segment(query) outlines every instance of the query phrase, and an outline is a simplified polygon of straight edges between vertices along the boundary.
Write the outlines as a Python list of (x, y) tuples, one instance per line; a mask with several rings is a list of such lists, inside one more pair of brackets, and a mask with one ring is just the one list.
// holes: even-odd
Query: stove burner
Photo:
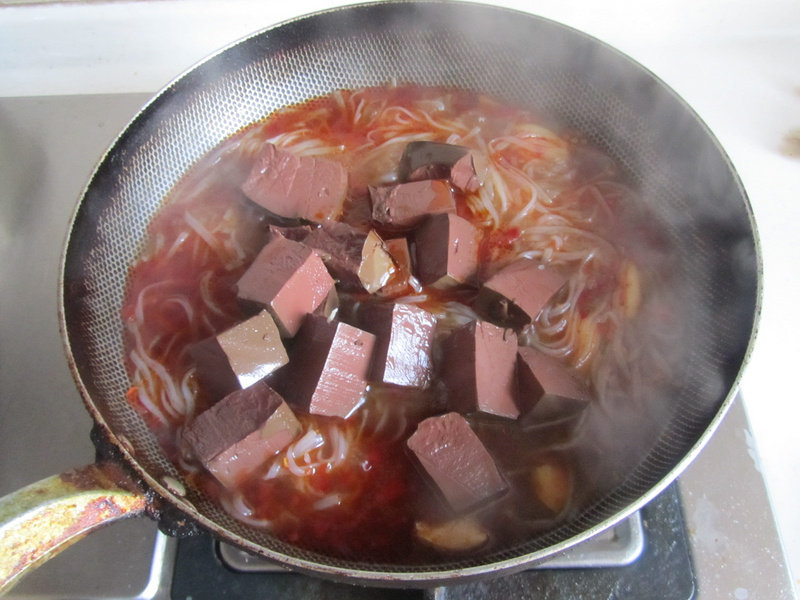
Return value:
[[(695, 597), (695, 578), (677, 486), (673, 484), (640, 511), (640, 517), (626, 521), (609, 533), (579, 546), (562, 556), (524, 572), (484, 581), (425, 589), (380, 589), (380, 597), (387, 599), (452, 600), (491, 600), (578, 599), (585, 600), (615, 598), (674, 600), (689, 600)], [(215, 542), (207, 535), (179, 540), (171, 596), (175, 600), (215, 600), (224, 588), (226, 597), (232, 600), (256, 597), (313, 600), (319, 598), (356, 599), (376, 597), (376, 589), (327, 581), (290, 572), (226, 545)], [(600, 549), (600, 556), (591, 555), (591, 544)]]

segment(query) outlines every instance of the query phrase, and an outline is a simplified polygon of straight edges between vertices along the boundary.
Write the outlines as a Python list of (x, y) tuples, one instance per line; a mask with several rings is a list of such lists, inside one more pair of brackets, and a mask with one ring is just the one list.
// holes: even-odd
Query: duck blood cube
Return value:
[(369, 188), (372, 204), (372, 218), (379, 223), (390, 226), (399, 227), (412, 227), (420, 222), (426, 215), (442, 213), (454, 213), (456, 209), (455, 201), (449, 184), (442, 180), (426, 180), (387, 186)]
[(367, 385), (367, 380), (375, 343), (375, 335), (340, 321), (329, 321), (321, 315), (308, 315), (296, 337), (289, 364), (276, 374), (278, 378), (276, 384), (290, 403), (314, 414), (347, 418), (364, 402)]
[(275, 235), (262, 249), (253, 262), (237, 283), (239, 298), (265, 306), (273, 316), (282, 336), (291, 337), (297, 332), (306, 314), (313, 312), (323, 303), (334, 286), (334, 281), (319, 256), (309, 247), (302, 243), (286, 239), (280, 235)]
[(256, 315), (216, 335), (190, 347), (190, 353), (197, 366), (199, 376), (213, 397), (221, 397), (239, 388), (245, 388), (252, 385), (288, 362), (288, 357), (275, 322), (268, 311), (264, 310)]
[(419, 462), (421, 466), (454, 510), (463, 511), (479, 505), (504, 493), (508, 488), (492, 457), (464, 418), (456, 413), (448, 413), (440, 416), (430, 417), (422, 421), (407, 441), (407, 445)]
[(389, 384), (406, 387), (423, 388), (430, 384), (433, 374), (432, 348), (436, 319), (432, 313), (413, 305), (397, 303), (366, 305), (359, 313), (359, 322), (363, 328), (376, 336), (376, 341), (370, 379)]
[(408, 143), (400, 160), (398, 175), (401, 181), (415, 181), (425, 179), (447, 179), (457, 188), (466, 192), (474, 192), (478, 190), (481, 183), (476, 171), (472, 154), (469, 148), (451, 144), (427, 141), (416, 141)]
[(542, 309), (550, 300), (567, 282), (567, 278), (553, 268), (530, 259), (521, 258), (504, 267), (482, 285), (476, 301), (476, 308), (488, 319), (501, 324), (520, 329), (534, 320)]
[(464, 413), (477, 411), (514, 419), (521, 414), (516, 404), (517, 390), (516, 368), (517, 352), (517, 336), (513, 331), (501, 328), (485, 321), (473, 321), (453, 331), (442, 344), (442, 356), (441, 375), (448, 393), (448, 405), (454, 410)]
[(247, 179), (242, 186), (242, 190), (248, 198), (278, 216), (291, 219), (300, 218), (318, 222), (336, 218), (341, 214), (348, 187), (348, 175), (344, 167), (337, 162), (318, 157), (297, 156), (268, 143), (264, 145), (257, 157)]
[(479, 234), (477, 229), (467, 220), (454, 214), (440, 214), (431, 216), (416, 230), (414, 238), (415, 245), (416, 275), (420, 282), (440, 288), (446, 288), (469, 282), (476, 274), (478, 267)]
[(343, 222), (327, 221), (316, 227), (300, 227), (273, 229), (288, 238), (298, 241), (315, 250), (335, 280), (338, 288), (345, 291), (367, 291), (373, 294), (384, 285), (395, 271), (396, 267), (381, 238), (374, 230), (366, 232)]
[(187, 426), (183, 435), (183, 440), (197, 459), (224, 485), (231, 486), (252, 474), (269, 458), (291, 443), (301, 431), (301, 425), (281, 396), (264, 382), (259, 382), (249, 387), (233, 392), (202, 413)]
[(589, 393), (561, 362), (531, 347), (523, 346), (518, 349), (517, 362), (517, 372), (520, 404), (528, 413), (525, 418), (526, 427), (563, 426), (575, 425), (589, 404)]
[(309, 229), (307, 235), (300, 240), (306, 245), (316, 250), (331, 274), (338, 282), (342, 289), (357, 291), (363, 289), (358, 274), (362, 259), (362, 251), (368, 234), (348, 224), (336, 221), (324, 222), (320, 227)]

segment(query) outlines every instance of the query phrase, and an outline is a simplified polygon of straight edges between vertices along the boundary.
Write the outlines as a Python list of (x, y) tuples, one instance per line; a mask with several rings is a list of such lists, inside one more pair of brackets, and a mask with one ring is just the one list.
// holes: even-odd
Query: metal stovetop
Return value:
[[(94, 449), (89, 438), (91, 421), (74, 386), (63, 355), (56, 314), (59, 258), (70, 215), (94, 164), (117, 133), (148, 97), (140, 94), (119, 95), (21, 98), (0, 98), (0, 350), (0, 496), (39, 479), (93, 461)], [(709, 445), (679, 480), (700, 598), (753, 598), (788, 599), (793, 597), (764, 486), (750, 447), (748, 426), (740, 401), (735, 404)], [(174, 574), (170, 567), (178, 544), (158, 533), (155, 523), (139, 519), (118, 523), (83, 540), (32, 574), (8, 595), (9, 599), (169, 598)], [(164, 556), (164, 560), (149, 560), (154, 555)]]

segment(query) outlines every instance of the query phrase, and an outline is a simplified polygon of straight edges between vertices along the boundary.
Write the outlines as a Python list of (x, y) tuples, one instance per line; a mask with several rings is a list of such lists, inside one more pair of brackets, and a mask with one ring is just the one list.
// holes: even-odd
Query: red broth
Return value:
[[(130, 270), (123, 317), (131, 382), (128, 401), (140, 412), (188, 480), (219, 501), (233, 516), (254, 526), (267, 528), (289, 543), (342, 557), (411, 562), (461, 551), (487, 551), (544, 530), (580, 507), (584, 484), (569, 440), (557, 432), (530, 434), (515, 422), (468, 415), (471, 424), (493, 455), (511, 488), (503, 498), (468, 515), (453, 515), (411, 462), (404, 443), (421, 419), (445, 411), (439, 386), (420, 392), (371, 385), (365, 405), (348, 420), (297, 413), (304, 431), (290, 447), (264, 463), (263, 469), (235, 489), (225, 489), (181, 448), (181, 429), (214, 401), (204, 389), (187, 348), (243, 320), (249, 313), (237, 302), (235, 284), (266, 241), (269, 223), (279, 222), (239, 191), (260, 147), (267, 141), (298, 155), (316, 154), (343, 163), (351, 182), (342, 220), (362, 228), (370, 226), (368, 186), (394, 183), (401, 153), (410, 140), (430, 140), (467, 146), (483, 159), (483, 186), (475, 193), (456, 192), (459, 214), (481, 230), (480, 277), (484, 279), (518, 256), (536, 257), (569, 277), (568, 287), (520, 335), (520, 343), (531, 345), (565, 363), (600, 402), (609, 391), (642, 384), (626, 355), (631, 331), (665, 305), (654, 300), (657, 283), (649, 266), (663, 244), (613, 162), (571, 135), (546, 127), (538, 116), (468, 91), (413, 87), (380, 87), (342, 91), (279, 111), (220, 144), (187, 173), (171, 192), (150, 226), (147, 246)], [(394, 294), (437, 314), (442, 332), (475, 318), (471, 305), (477, 290), (469, 285), (450, 290), (410, 289), (400, 282)], [(455, 546), (428, 531), (444, 523), (466, 529), (470, 541)], [(670, 377), (665, 361), (639, 359), (651, 381)], [(365, 294), (342, 294), (343, 303), (375, 301)]]

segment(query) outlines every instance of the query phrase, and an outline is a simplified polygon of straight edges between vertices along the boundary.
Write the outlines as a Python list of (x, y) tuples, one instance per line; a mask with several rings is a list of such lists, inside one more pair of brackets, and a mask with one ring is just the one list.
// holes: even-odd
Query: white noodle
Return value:
[(164, 300), (165, 303), (168, 302), (176, 304), (180, 306), (183, 310), (187, 318), (187, 322), (191, 325), (194, 321), (194, 310), (185, 297), (179, 296), (171, 296)]
[[(207, 308), (214, 313), (223, 317), (227, 316), (225, 312), (214, 301), (212, 297), (211, 286), (210, 286), (213, 275), (212, 271), (206, 271), (200, 279), (199, 286), (202, 300)], [(208, 327), (213, 330), (213, 328), (209, 322), (207, 322)]]
[[(136, 350), (132, 350), (129, 354), (129, 357), (137, 369), (134, 375), (134, 381), (138, 383), (138, 394), (142, 404), (147, 406), (150, 409), (159, 411), (154, 415), (166, 424), (169, 423), (169, 419), (161, 410), (156, 408), (156, 402), (151, 396), (151, 388), (157, 384), (158, 379), (158, 375), (149, 367)], [(171, 403), (165, 403), (161, 393), (160, 395), (159, 402), (171, 419), (177, 419), (180, 415), (174, 408)]]
[(305, 140), (284, 148), (299, 156), (305, 156), (307, 157), (325, 155), (330, 154), (332, 150), (330, 146), (319, 140)]
[(164, 258), (168, 260), (171, 259), (188, 238), (190, 233), (185, 231), (178, 235)]
[(316, 449), (325, 444), (325, 440), (320, 433), (312, 429), (310, 429), (298, 440), (287, 449), (287, 453), (296, 459), (306, 454), (312, 450)]
[(353, 121), (354, 123), (358, 123), (361, 119), (362, 114), (364, 106), (364, 100), (362, 97), (358, 103), (358, 104), (354, 113)]
[(299, 477), (305, 477), (314, 473), (316, 469), (312, 466), (304, 466), (298, 465), (294, 456), (292, 453), (287, 453), (285, 458), (286, 466), (291, 473)]
[(283, 470), (281, 462), (278, 460), (274, 460), (271, 464), (267, 472), (263, 477), (264, 480), (268, 480), (273, 479), (279, 476)]
[(145, 409), (154, 417), (164, 425), (169, 425), (169, 420), (150, 398), (147, 392), (147, 390), (141, 377), (137, 377), (136, 381), (140, 383), (137, 386), (137, 398)]
[(530, 200), (520, 212), (512, 219), (511, 224), (513, 225), (528, 217), (529, 214), (536, 208), (538, 200), (538, 195), (536, 189), (533, 189)]
[(324, 510), (341, 505), (343, 500), (341, 495), (337, 493), (332, 493), (315, 502), (313, 506), (315, 510)]
[(184, 214), (184, 218), (191, 228), (205, 241), (209, 248), (213, 250), (225, 264), (227, 262), (227, 258), (221, 250), (218, 243), (210, 232), (194, 217), (187, 210)]
[(137, 328), (143, 326), (145, 322), (144, 311), (144, 299), (146, 295), (152, 291), (162, 287), (170, 286), (172, 282), (168, 281), (160, 281), (148, 285), (141, 289), (137, 297), (134, 312), (134, 316), (136, 320)]
[(143, 347), (140, 330), (136, 327), (133, 331), (134, 339), (136, 343), (136, 349), (130, 352), (131, 360), (145, 372), (150, 372), (161, 380), (164, 385), (165, 396), (161, 398), (163, 407), (175, 417), (186, 416), (186, 402), (177, 388), (175, 382), (162, 364), (149, 356)]
[(242, 494), (236, 492), (232, 497), (222, 496), (221, 501), (226, 511), (245, 523), (254, 527), (263, 528), (270, 528), (272, 525), (272, 521), (265, 519), (258, 519), (253, 516), (253, 510), (246, 502)]

